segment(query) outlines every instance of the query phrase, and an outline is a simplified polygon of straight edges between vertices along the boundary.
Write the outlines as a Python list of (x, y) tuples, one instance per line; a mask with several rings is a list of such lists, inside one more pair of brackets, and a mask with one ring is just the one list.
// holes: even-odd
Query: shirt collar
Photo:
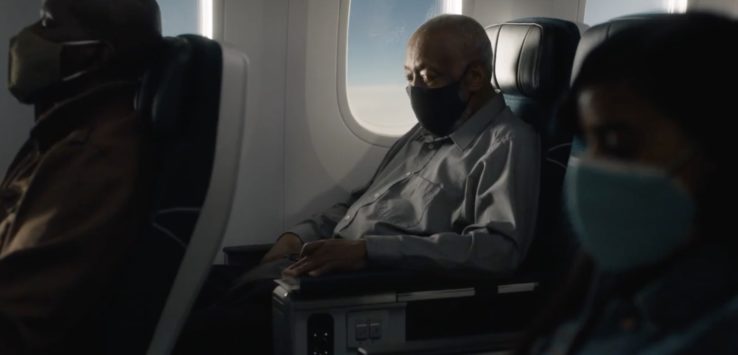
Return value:
[(480, 109), (458, 127), (449, 137), (462, 151), (466, 150), (476, 139), (501, 113), (507, 107), (504, 98), (501, 94), (496, 94), (493, 98), (489, 99)]

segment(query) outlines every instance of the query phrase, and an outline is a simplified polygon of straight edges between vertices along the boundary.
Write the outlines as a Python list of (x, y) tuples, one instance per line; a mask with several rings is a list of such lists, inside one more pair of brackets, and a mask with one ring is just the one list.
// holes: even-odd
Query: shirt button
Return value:
[(410, 177), (412, 174), (412, 172), (408, 172), (407, 174), (406, 172), (406, 177)]
[(348, 220), (347, 221), (351, 219), (351, 216), (350, 215), (346, 215), (345, 217), (344, 215), (344, 220)]
[(374, 198), (379, 198), (381, 195), (381, 193), (375, 193), (374, 196)]

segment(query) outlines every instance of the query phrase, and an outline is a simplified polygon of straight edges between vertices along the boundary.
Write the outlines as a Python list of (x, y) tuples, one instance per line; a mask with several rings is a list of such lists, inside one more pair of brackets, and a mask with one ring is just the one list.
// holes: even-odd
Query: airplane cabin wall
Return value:
[(4, 176), (6, 170), (25, 141), (34, 122), (33, 110), (31, 106), (21, 105), (6, 89), (8, 70), (8, 50), (10, 37), (26, 26), (31, 24), (39, 19), (39, 2), (24, 0), (3, 0), (0, 4), (0, 34), (2, 34), (0, 45), (0, 149), (0, 176)]
[(220, 28), (214, 29), (220, 39), (247, 54), (250, 60), (247, 109), (242, 153), (237, 190), (231, 217), (223, 245), (239, 245), (272, 242), (283, 228), (284, 204), (284, 141), (285, 89), (288, 84), (286, 59), (288, 19), (288, 0), (225, 0), (218, 4), (216, 17), (221, 18)]
[(223, 24), (214, 31), (221, 34), (220, 39), (246, 53), (251, 59), (245, 134), (236, 198), (223, 246), (271, 243), (286, 229), (305, 218), (347, 198), (350, 191), (364, 184), (387, 149), (364, 142), (348, 129), (341, 116), (337, 91), (340, 0), (224, 0), (216, 7)]
[(577, 23), (581, 23), (584, 15), (584, 7), (586, 0), (527, 0), (523, 1), (497, 0), (472, 0), (466, 2), (464, 13), (473, 17), (485, 26), (493, 25), (520, 18), (529, 17), (551, 17), (565, 19)]
[[(223, 24), (214, 31), (221, 34), (220, 39), (246, 53), (251, 59), (245, 134), (236, 198), (223, 246), (271, 243), (286, 229), (305, 218), (347, 198), (350, 192), (366, 182), (386, 150), (363, 141), (348, 129), (340, 113), (337, 92), (340, 0), (224, 0), (218, 6)], [(223, 260), (220, 254), (216, 262)]]
[(339, 108), (338, 81), (340, 77), (338, 65), (339, 51), (339, 36), (341, 0), (290, 0), (288, 48), (285, 148), (285, 228), (290, 226), (309, 216), (346, 199), (351, 191), (360, 187), (368, 181), (385, 152), (387, 148), (369, 144), (358, 137), (346, 126)]
[(689, 9), (693, 9), (706, 10), (713, 11), (720, 14), (738, 17), (738, 0), (689, 0)]

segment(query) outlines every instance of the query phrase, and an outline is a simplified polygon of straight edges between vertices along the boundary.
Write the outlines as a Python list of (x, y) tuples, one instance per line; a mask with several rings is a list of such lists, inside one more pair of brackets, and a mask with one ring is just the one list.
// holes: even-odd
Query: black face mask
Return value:
[(406, 89), (410, 98), (413, 110), (420, 124), (429, 132), (438, 137), (444, 137), (449, 135), (456, 128), (456, 124), (466, 109), (468, 102), (463, 101), (459, 96), (463, 74), (462, 79), (440, 88), (423, 88), (409, 85)]

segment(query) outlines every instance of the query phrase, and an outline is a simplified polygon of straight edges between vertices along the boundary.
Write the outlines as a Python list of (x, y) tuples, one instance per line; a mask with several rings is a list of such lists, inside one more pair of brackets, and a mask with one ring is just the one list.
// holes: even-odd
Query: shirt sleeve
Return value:
[(346, 202), (340, 203), (335, 205), (323, 212), (301, 222), (288, 230), (287, 233), (292, 233), (296, 235), (304, 242), (309, 242), (332, 237), (335, 229), (339, 222), (346, 214), (351, 205), (358, 201), (366, 192), (376, 178), (396, 155), (399, 150), (410, 140), (417, 135), (420, 130), (420, 126), (416, 125), (406, 134), (395, 142), (384, 157), (372, 179), (362, 188), (353, 192)]
[[(88, 145), (65, 143), (49, 152), (39, 168), (16, 215), (10, 244), (4, 246), (0, 264), (0, 341), (2, 354), (13, 354), (21, 347), (25, 353), (48, 353), (80, 332), (103, 306), (114, 274), (125, 257), (142, 221), (141, 207), (142, 185), (140, 178), (139, 145), (127, 141), (110, 142), (118, 147), (92, 147)], [(9, 344), (18, 344), (15, 349), (2, 349)]]
[(287, 233), (292, 233), (296, 235), (305, 243), (331, 237), (338, 223), (344, 216), (347, 212), (348, 208), (352, 204), (362, 195), (365, 190), (363, 189), (352, 194), (346, 203), (340, 203), (335, 205), (323, 212), (301, 222), (288, 230)]
[(474, 222), (467, 224), (460, 233), (444, 232), (428, 236), (404, 235), (391, 235), (385, 236), (369, 235), (365, 236), (369, 261), (374, 265), (413, 268), (472, 269), (500, 273), (512, 272), (518, 267), (525, 255), (533, 233), (536, 219), (539, 183), (540, 145), (537, 135), (531, 133), (515, 137), (511, 136), (502, 140), (478, 161), (470, 173), (465, 188), (465, 197), (460, 210)]

